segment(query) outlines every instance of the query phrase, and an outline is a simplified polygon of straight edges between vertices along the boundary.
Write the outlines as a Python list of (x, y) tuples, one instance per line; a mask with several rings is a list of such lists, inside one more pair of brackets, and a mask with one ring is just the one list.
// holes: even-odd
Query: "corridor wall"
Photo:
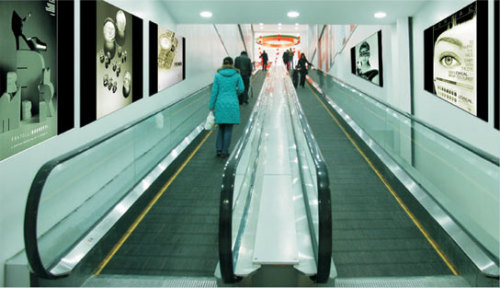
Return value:
[[(229, 24), (215, 24), (215, 26), (219, 34), (222, 39), (234, 39), (241, 38), (239, 30), (237, 25)], [(237, 56), (244, 50), (244, 46), (243, 42), (240, 42), (236, 45), (225, 45), (229, 56), (233, 58), (233, 61), (236, 56)], [(222, 63), (222, 58), (218, 60)]]
[[(243, 47), (239, 33), (231, 33), (222, 35), (223, 39), (219, 38), (212, 24), (200, 25), (178, 25), (175, 21), (175, 15), (171, 15), (161, 1), (132, 1), (106, 0), (111, 4), (121, 8), (143, 19), (145, 23), (152, 21), (181, 35), (186, 38), (186, 79), (149, 97), (149, 43), (148, 39), (149, 31), (148, 25), (143, 25), (143, 80), (144, 98), (99, 119), (83, 127), (80, 122), (80, 95), (80, 86), (89, 84), (80, 82), (80, 50), (85, 47), (85, 43), (80, 43), (80, 1), (76, 0), (74, 13), (75, 19), (75, 51), (67, 51), (65, 61), (74, 61), (75, 67), (75, 83), (74, 94), (75, 128), (4, 160), (0, 162), (1, 187), (0, 192), (0, 248), (0, 286), (6, 286), (5, 271), (5, 262), (24, 248), (23, 231), (24, 212), (28, 193), (32, 182), (39, 168), (48, 161), (119, 129), (123, 126), (133, 122), (187, 96), (212, 82), (217, 68), (221, 66), (222, 60), (227, 55), (224, 46), (229, 50), (240, 52)], [(238, 32), (237, 24), (226, 28)]]
[[(500, 149), (498, 145), (500, 141), (500, 133), (494, 130), (494, 83), (499, 79), (495, 79), (493, 63), (494, 55), (494, 22), (493, 7), (494, 1), (488, 1), (489, 8), (488, 23), (488, 51), (484, 51), (488, 56), (489, 61), (487, 82), (488, 88), (488, 121), (484, 121), (442, 100), (424, 89), (424, 73), (423, 36), (424, 30), (464, 7), (474, 2), (469, 0), (462, 1), (434, 1), (424, 5), (415, 15), (410, 15), (412, 24), (410, 28), (408, 19), (398, 19), (393, 25), (358, 25), (346, 44), (335, 59), (335, 63), (329, 73), (354, 86), (381, 101), (408, 113), (412, 113), (419, 119), (436, 127), (469, 144), (497, 157), (500, 157)], [(350, 66), (350, 48), (378, 30), (382, 30), (382, 40), (384, 76), (384, 87), (378, 87), (351, 73)], [(336, 38), (341, 39), (346, 36), (343, 30), (335, 27), (337, 33)], [(410, 30), (411, 28), (413, 61), (410, 62)], [(413, 86), (413, 90), (411, 90), (410, 82)]]
[[(336, 56), (334, 64), (329, 73), (342, 80), (356, 87), (361, 91), (376, 98), (381, 101), (389, 103), (397, 102), (390, 97), (395, 89), (392, 85), (396, 82), (391, 76), (396, 74), (392, 70), (392, 64), (394, 60), (392, 56), (393, 51), (392, 42), (392, 35), (396, 25), (358, 25), (351, 36), (346, 42), (343, 50)], [(381, 87), (377, 85), (359, 77), (351, 72), (351, 48), (375, 33), (382, 30), (382, 52), (383, 74), (384, 82), (384, 86)], [(345, 33), (344, 29), (338, 29), (340, 34), (335, 38), (345, 39)]]
[(478, 97), (488, 97), (488, 120), (484, 121), (475, 116), (464, 111), (424, 90), (424, 59), (423, 48), (424, 46), (423, 31), (456, 12), (474, 1), (437, 1), (426, 4), (413, 18), (414, 54), (414, 115), (420, 119), (482, 150), (500, 158), (500, 133), (494, 129), (493, 113), (494, 105), (494, 83), (499, 80), (495, 79), (493, 63), (494, 56), (493, 39), (494, 28), (493, 5), (493, 0), (488, 1), (489, 8), (488, 21), (488, 51), (478, 51), (478, 53), (488, 53), (488, 79), (478, 79), (478, 84), (489, 86), (487, 95), (478, 95)]
[[(495, 79), (493, 63), (494, 52), (493, 45), (494, 20), (493, 13), (493, 1), (488, 1), (488, 40), (487, 51), (476, 51), (488, 55), (487, 79), (478, 79), (478, 84), (487, 86), (486, 92), (477, 97), (487, 97), (488, 109), (488, 117), (487, 122), (440, 98), (424, 89), (424, 35), (423, 31), (473, 2), (469, 1), (437, 1), (426, 4), (413, 18), (414, 81), (413, 99), (414, 115), (425, 122), (478, 149), (500, 158), (500, 132), (494, 128), (493, 112), (494, 106), (494, 87)], [(431, 157), (428, 153), (415, 153), (415, 168), (426, 172), (426, 177), (432, 182), (442, 181), (444, 187), (449, 187), (433, 194), (433, 195), (470, 233), (494, 255), (498, 256), (500, 239), (499, 230), (500, 196), (497, 183), (491, 184), (481, 181), (474, 188), (463, 191), (459, 178), (471, 179), (471, 183), (477, 183), (476, 172), (489, 171), (481, 166), (481, 161), (475, 161), (473, 157), (468, 161), (469, 167), (452, 167), (447, 171), (435, 171)], [(415, 142), (425, 143), (425, 139), (416, 138)], [(450, 176), (443, 180), (442, 173)], [(445, 157), (443, 153), (433, 152)], [(477, 18), (486, 16), (478, 14)]]
[[(414, 15), (408, 15), (412, 19), (398, 19), (394, 24), (381, 26), (358, 25), (343, 49), (335, 59), (335, 63), (329, 73), (350, 84), (376, 99), (413, 115), (418, 119), (442, 131), (474, 148), (485, 152), (495, 157), (500, 157), (500, 133), (494, 127), (494, 87), (495, 79), (493, 63), (494, 55), (494, 31), (493, 0), (488, 1), (488, 49), (477, 53), (487, 53), (488, 57), (487, 79), (480, 79), (482, 84), (487, 86), (488, 94), (479, 96), (488, 98), (488, 119), (485, 121), (441, 99), (424, 89), (424, 30), (430, 27), (475, 1), (461, 1), (434, 1), (423, 4), (420, 10)], [(452, 169), (448, 171), (434, 171), (432, 167), (427, 167), (432, 161), (427, 154), (421, 153), (419, 149), (412, 147), (413, 143), (425, 144), (425, 139), (414, 138), (409, 141), (395, 136), (394, 143), (399, 143), (400, 151), (410, 159), (416, 169), (424, 171), (430, 182), (437, 183), (441, 182), (446, 189), (432, 195), (465, 226), (471, 234), (493, 254), (498, 255), (500, 236), (498, 232), (498, 217), (500, 202), (497, 183), (497, 189), (484, 188), (490, 192), (481, 194), (476, 190), (465, 191), (459, 196), (453, 192), (460, 190), (459, 183), (453, 183), (453, 177), (463, 177), (474, 178), (474, 159), (470, 159), (470, 173), (466, 170), (458, 173)], [(350, 48), (378, 30), (382, 30), (383, 67), (384, 87), (379, 87), (351, 73)], [(471, 207), (470, 203), (476, 203), (479, 198), (481, 203), (480, 208)], [(384, 127), (371, 127), (371, 131)], [(476, 201), (467, 203), (467, 199)], [(446, 175), (448, 180), (441, 179)], [(408, 136), (410, 131), (404, 131)]]
[(247, 50), (247, 53), (250, 58), (253, 63), (257, 59), (254, 59), (254, 47), (255, 49), (254, 42), (254, 35), (252, 27), (252, 24), (240, 24), (240, 25), (245, 43), (245, 46)]

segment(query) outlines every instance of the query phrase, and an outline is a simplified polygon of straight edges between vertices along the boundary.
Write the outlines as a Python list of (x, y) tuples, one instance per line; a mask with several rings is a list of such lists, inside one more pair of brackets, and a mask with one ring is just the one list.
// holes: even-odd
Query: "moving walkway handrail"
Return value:
[(321, 70), (316, 69), (319, 77), (330, 77), (336, 82), (340, 84), (344, 87), (348, 88), (362, 94), (368, 98), (399, 114), (404, 116), (412, 121), (417, 123), (421, 125), (443, 137), (453, 142), (486, 160), (492, 163), (497, 166), (500, 166), (500, 160), (498, 157), (471, 145), (453, 136), (448, 133), (421, 120), (417, 118), (413, 115), (407, 112), (401, 110), (388, 104), (383, 102), (376, 98), (359, 90), (355, 87), (341, 80), (340, 79)]
[(234, 273), (232, 243), (232, 224), (233, 204), (234, 186), (235, 182), (236, 170), (243, 154), (244, 149), (249, 141), (249, 137), (254, 127), (260, 108), (263, 98), (259, 97), (253, 109), (252, 113), (246, 126), (243, 134), (239, 140), (225, 165), (223, 175), (220, 201), (219, 220), (219, 249), (220, 271), (224, 283), (234, 283), (241, 280), (241, 277), (236, 276)]
[[(316, 170), (316, 176), (318, 191), (319, 231), (319, 241), (317, 241), (312, 227), (312, 219), (310, 211), (307, 211), (311, 235), (313, 242), (317, 271), (314, 280), (319, 283), (324, 283), (329, 279), (331, 260), (331, 232), (332, 226), (330, 193), (328, 173), (325, 162), (301, 108), (299, 106), (301, 118), (301, 125), (308, 143), (308, 149), (312, 156)], [(261, 103), (260, 97), (253, 111), (249, 121), (245, 129), (245, 133), (240, 139), (225, 166), (222, 183), (219, 218), (219, 251), (221, 275), (225, 283), (234, 283), (242, 279), (234, 274), (234, 269), (232, 245), (232, 224), (233, 202), (234, 186), (236, 171), (244, 149), (249, 141), (249, 137), (256, 121)], [(300, 105), (296, 100), (294, 105)], [(305, 199), (306, 208), (309, 205)]]
[[(413, 185), (417, 183), (412, 180), (405, 184), (407, 188), (442, 227), (455, 242), (466, 254), (479, 271), (484, 275), (488, 277), (499, 278), (499, 273), (498, 254), (493, 253), (487, 249), (484, 243), (477, 239), (476, 236), (467, 231), (467, 227), (460, 223), (455, 216), (444, 210), (433, 198), (432, 194), (427, 194), (425, 185)], [(436, 128), (424, 123), (412, 116), (388, 105), (360, 91), (364, 95), (383, 105), (383, 106), (407, 117), (411, 120), (417, 122), (433, 132), (457, 144), (492, 164), (498, 166), (498, 158), (478, 149), (473, 148)], [(395, 175), (401, 176), (407, 179), (411, 179), (413, 175), (405, 173), (404, 169), (400, 169), (397, 161), (390, 159), (390, 157), (386, 157), (386, 164)], [(331, 75), (328, 75), (335, 81), (355, 92), (360, 92), (352, 86), (347, 84)], [(326, 93), (315, 87), (318, 92), (322, 93), (328, 101)], [(383, 147), (382, 149), (374, 153), (383, 153)], [(396, 173), (394, 167), (398, 167), (399, 172)], [(355, 123), (355, 130), (360, 127)], [(327, 74), (318, 70), (318, 74), (322, 73)], [(414, 188), (409, 188), (410, 184)], [(373, 146), (378, 147), (377, 143)]]
[(54, 279), (67, 276), (68, 275), (54, 275), (43, 265), (39, 251), (37, 235), (37, 224), (40, 200), (45, 183), (52, 170), (60, 164), (65, 162), (116, 136), (132, 127), (140, 124), (156, 114), (191, 98), (195, 96), (202, 91), (211, 87), (211, 84), (194, 92), (188, 96), (172, 103), (160, 109), (156, 110), (139, 119), (84, 145), (51, 160), (42, 165), (38, 171), (31, 185), (26, 204), (24, 222), (24, 239), (26, 255), (33, 273), (40, 277), (48, 279)]
[(329, 175), (325, 160), (321, 152), (318, 144), (314, 137), (296, 94), (293, 94), (294, 102), (301, 126), (303, 132), (316, 169), (316, 174), (318, 202), (318, 218), (319, 222), (318, 233), (318, 239), (316, 239), (312, 223), (312, 216), (309, 208), (307, 192), (303, 190), (304, 201), (308, 217), (310, 231), (317, 268), (317, 273), (314, 280), (319, 283), (325, 283), (328, 281), (330, 274), (332, 250), (332, 226), (331, 199), (329, 183)]

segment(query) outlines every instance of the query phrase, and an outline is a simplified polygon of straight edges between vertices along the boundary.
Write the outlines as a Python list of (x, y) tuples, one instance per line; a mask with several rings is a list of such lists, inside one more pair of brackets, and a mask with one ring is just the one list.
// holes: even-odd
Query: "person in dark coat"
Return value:
[(267, 68), (268, 56), (264, 49), (263, 52), (259, 57), (262, 59), (262, 69), (263, 71), (267, 71)]
[(305, 83), (305, 79), (307, 74), (308, 74), (308, 66), (305, 65), (313, 66), (306, 58), (304, 53), (301, 53), (301, 55), (297, 65), (298, 66), (300, 67), (300, 86), (303, 87), (304, 87)]
[(299, 65), (296, 65), (293, 71), (292, 76), (292, 82), (295, 88), (297, 88), (299, 79), (299, 76), (301, 68)]
[(250, 59), (248, 56), (246, 51), (242, 51), (240, 55), (241, 56), (236, 57), (235, 60), (235, 68), (239, 69), (241, 77), (242, 77), (245, 88), (244, 92), (238, 95), (239, 99), (239, 103), (240, 105), (244, 103), (248, 104), (248, 94), (250, 78), (252, 71), (252, 64)]
[(216, 143), (217, 156), (224, 158), (229, 156), (229, 148), (231, 141), (233, 124), (240, 124), (240, 114), (238, 98), (238, 92), (242, 93), (245, 89), (242, 78), (233, 65), (233, 61), (231, 57), (226, 57), (223, 61), (223, 66), (217, 70), (213, 83), (209, 104), (209, 110), (214, 111), (215, 109), (215, 122), (219, 128)]
[(288, 68), (289, 70), (293, 68), (295, 66), (293, 65), (294, 59), (293, 61), (294, 57), (294, 53), (292, 49), (290, 47), (288, 54)]
[(283, 62), (287, 70), (289, 70), (288, 63), (289, 65), (288, 61), (289, 63), (289, 51), (287, 50), (286, 49), (283, 53), (282, 60), (283, 58)]

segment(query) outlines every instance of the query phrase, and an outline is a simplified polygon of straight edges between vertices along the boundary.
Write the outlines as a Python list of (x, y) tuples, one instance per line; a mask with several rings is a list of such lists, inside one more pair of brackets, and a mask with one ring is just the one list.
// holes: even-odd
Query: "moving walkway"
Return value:
[[(79, 286), (87, 280), (85, 275), (100, 275), (93, 278), (108, 278), (102, 275), (128, 274), (156, 276), (161, 275), (199, 277), (213, 277), (218, 258), (217, 249), (217, 226), (221, 176), (225, 161), (215, 157), (213, 133), (203, 130), (211, 88), (209, 85), (188, 97), (113, 133), (78, 150), (54, 160), (42, 167), (33, 184), (27, 206), (25, 230), (26, 253), (35, 276), (32, 283), (38, 285), (58, 286), (62, 285)], [(266, 74), (258, 72), (253, 79), (254, 90), (259, 89)], [(248, 118), (250, 107), (241, 106), (242, 119)], [(239, 125), (234, 130), (236, 140), (245, 125)]]
[[(166, 110), (145, 118), (138, 127), (132, 126), (89, 145), (74, 155), (65, 155), (40, 170), (50, 178), (36, 177), (33, 187), (42, 187), (39, 199), (29, 199), (28, 208), (39, 203), (39, 211), (27, 209), (27, 216), (36, 221), (26, 225), (27, 253), (39, 252), (39, 259), (30, 263), (39, 285), (48, 285), (129, 286), (133, 283), (143, 286), (216, 286), (224, 282), (233, 285), (315, 285), (326, 282), (330, 286), (401, 286), (408, 282), (412, 286), (494, 286), (498, 281), (498, 259), (476, 239), (452, 237), (440, 221), (450, 222), (449, 214), (432, 214), (444, 206), (431, 204), (419, 189), (406, 186), (412, 178), (390, 168), (413, 170), (400, 164), (387, 166), (380, 155), (381, 148), (372, 145), (373, 139), (387, 150), (397, 147), (399, 157), (415, 164), (417, 152), (407, 153), (404, 137), (396, 137), (370, 118), (354, 121), (356, 107), (365, 115), (376, 115), (379, 109), (385, 113), (383, 127), (398, 127), (401, 133), (411, 131), (401, 124), (395, 125), (389, 119), (399, 119), (399, 114), (369, 99), (359, 103), (365, 95), (344, 83), (316, 71), (309, 75), (323, 86), (315, 84), (297, 92), (302, 105), (295, 101), (290, 79), (275, 71), (275, 75), (262, 84), (265, 75), (258, 75), (253, 83), (263, 87), (254, 109), (242, 106), (242, 119), (249, 118), (249, 125), (240, 125), (233, 139), (241, 138), (227, 162), (215, 158), (214, 137), (201, 129), (208, 103), (208, 87)], [(283, 221), (294, 221), (284, 225), (283, 235), (297, 235), (290, 245), (292, 253), (275, 243), (273, 237), (255, 235), (256, 231), (269, 232), (274, 226), (260, 219), (277, 217), (280, 208), (288, 215)], [(431, 236), (442, 235), (435, 243), (451, 258), (451, 269), (404, 210), (410, 211)], [(325, 186), (331, 192), (331, 244), (325, 244), (324, 232), (328, 227), (320, 228), (328, 200), (323, 199)], [(498, 167), (498, 161), (481, 154), (486, 161), (479, 164), (487, 176), (484, 183), (492, 183), (496, 174), (486, 172)], [(100, 238), (86, 234), (91, 223), (107, 226)], [(94, 211), (117, 213), (128, 210), (113, 221)], [(151, 161), (166, 151), (172, 152), (152, 169)], [(89, 254), (73, 253), (75, 243), (88, 247)], [(137, 205), (113, 204), (128, 198), (135, 194)], [(91, 187), (101, 192), (90, 195), (78, 192)], [(393, 187), (400, 199), (394, 200), (386, 185)], [(128, 195), (121, 184), (138, 187)], [(277, 192), (289, 184), (284, 201)], [(84, 275), (96, 273), (95, 266), (101, 272), (89, 280)], [(282, 262), (265, 258), (274, 253)], [(105, 177), (105, 171), (114, 171), (116, 177)], [(375, 127), (367, 139), (362, 132)], [(157, 131), (169, 128), (166, 138)], [(328, 254), (328, 245), (332, 250), (333, 264)], [(152, 172), (159, 181), (148, 180)], [(265, 253), (266, 246), (277, 248)], [(214, 270), (220, 279), (218, 283), (213, 276)], [(355, 123), (367, 124), (361, 130)], [(352, 139), (360, 150), (351, 147)], [(274, 281), (277, 275), (286, 282)], [(84, 179), (95, 179), (97, 183), (90, 183)], [(61, 194), (66, 201), (58, 204)], [(141, 224), (132, 224), (141, 217)], [(379, 169), (380, 177), (371, 166)], [(36, 249), (27, 247), (35, 242)], [(116, 251), (111, 258), (108, 251)]]
[(331, 210), (330, 191), (327, 168), (302, 111), (292, 84), (282, 67), (273, 67), (264, 85), (249, 122), (248, 129), (229, 159), (224, 171), (220, 210), (219, 239), (220, 264), (218, 269), (225, 283), (232, 283), (240, 281), (242, 285), (259, 286), (279, 285), (283, 286), (312, 285), (316, 283), (326, 283), (335, 277), (335, 269), (331, 261)]
[(308, 88), (297, 90), (306, 115), (329, 167), (332, 191), (333, 249), (332, 256), (338, 272), (336, 285), (375, 286), (393, 285), (398, 286), (498, 286), (498, 247), (491, 245), (490, 237), (498, 232), (499, 199), (498, 194), (498, 159), (463, 142), (408, 114), (386, 104), (350, 85), (321, 71), (311, 70)]
[[(294, 91), (284, 74), (267, 78), (242, 137), (225, 167), (224, 175), (238, 175), (223, 178), (222, 194), (213, 186), (220, 183), (220, 176), (224, 161), (215, 157), (210, 144), (210, 133), (206, 134), (184, 163), (174, 156), (195, 145), (189, 143), (200, 136), (203, 119), (192, 119), (194, 114), (203, 115), (202, 110), (206, 109), (207, 91), (201, 91), (192, 97), (101, 140), (46, 164), (37, 176), (28, 204), (27, 215), (26, 220), (27, 254), (36, 276), (36, 285), (75, 285), (80, 280), (86, 286), (99, 286), (118, 285), (124, 278), (116, 275), (143, 275), (136, 279), (174, 285), (189, 278), (192, 283), (213, 283), (213, 274), (219, 257), (220, 261), (216, 274), (226, 282), (235, 282), (243, 278), (259, 286), (277, 279), (264, 277), (255, 272), (262, 265), (261, 271), (288, 266), (282, 279), (289, 279), (298, 273), (305, 276), (299, 280), (310, 284), (330, 280), (331, 217), (327, 173), (318, 148), (312, 145), (312, 135), (303, 133), (306, 129), (305, 117), (297, 118), (300, 109), (295, 95), (282, 94), (272, 81), (288, 86), (286, 91)], [(165, 145), (172, 136), (186, 134), (188, 124), (196, 127), (173, 149)], [(162, 152), (171, 149), (170, 153), (149, 172), (148, 167)], [(171, 166), (182, 166), (169, 180), (165, 177)], [(189, 110), (192, 122), (177, 118), (181, 113)], [(233, 209), (224, 214), (227, 200), (235, 200)], [(239, 186), (238, 192), (228, 199), (229, 190), (224, 188)], [(235, 249), (234, 258), (224, 258), (227, 248)], [(154, 137), (145, 141), (147, 135), (160, 135), (164, 133), (171, 137)], [(227, 267), (234, 265), (235, 274), (229, 275)], [(130, 194), (125, 187), (136, 183)], [(218, 239), (216, 220), (218, 215), (220, 219)], [(90, 273), (96, 275), (87, 280), (82, 276)], [(224, 226), (226, 221), (233, 222), (230, 229)], [(279, 154), (277, 161), (268, 161)], [(65, 198), (68, 203), (60, 202), (61, 197)], [(255, 240), (255, 248), (248, 244)], [(145, 280), (144, 275), (155, 276)], [(221, 213), (217, 214), (219, 201)], [(166, 132), (157, 131), (168, 127)], [(230, 241), (231, 247), (224, 246)]]

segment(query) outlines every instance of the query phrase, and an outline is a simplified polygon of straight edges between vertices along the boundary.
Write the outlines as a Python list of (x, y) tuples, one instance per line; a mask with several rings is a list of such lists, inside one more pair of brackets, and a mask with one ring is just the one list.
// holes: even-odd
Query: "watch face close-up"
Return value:
[(125, 13), (121, 10), (119, 10), (116, 14), (115, 20), (116, 30), (117, 28), (116, 35), (116, 43), (121, 46), (125, 45), (125, 41), (126, 37), (125, 36), (126, 32), (127, 22)]
[(170, 39), (166, 38), (168, 37), (162, 36), (160, 39), (160, 44), (161, 48), (166, 50), (170, 49), (171, 43)]
[(150, 54), (152, 63), (158, 64), (150, 67), (150, 75), (152, 78), (150, 81), (150, 95), (154, 95), (159, 91), (171, 86), (185, 79), (184, 54), (184, 45), (185, 39), (177, 34), (177, 33), (150, 21), (150, 43)]
[(116, 24), (118, 31), (122, 33), (125, 31), (126, 25), (126, 18), (124, 12), (121, 10), (119, 10), (116, 15)]
[(161, 34), (160, 34), (158, 39), (159, 49), (158, 62), (159, 68), (164, 69), (170, 69), (172, 66), (174, 61), (176, 48), (179, 42), (174, 32), (167, 30)]
[(114, 41), (115, 39), (116, 32), (115, 25), (113, 22), (114, 21), (110, 18), (107, 18), (105, 22), (103, 27), (103, 31), (104, 39), (107, 41)]

